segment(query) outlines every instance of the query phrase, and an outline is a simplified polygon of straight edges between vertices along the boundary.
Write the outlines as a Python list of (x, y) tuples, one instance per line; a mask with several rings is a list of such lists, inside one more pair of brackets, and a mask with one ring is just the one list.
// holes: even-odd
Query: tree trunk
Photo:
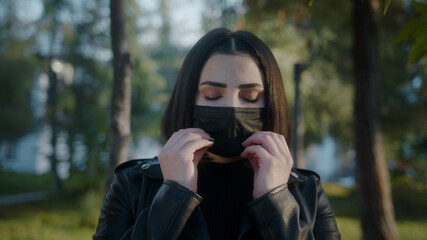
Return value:
[(305, 129), (304, 129), (303, 106), (303, 101), (300, 95), (300, 89), (301, 73), (310, 65), (304, 64), (295, 64), (294, 67), (295, 96), (292, 130), (292, 139), (291, 143), (294, 161), (297, 168), (305, 169), (306, 167), (304, 159), (304, 133)]
[(53, 179), (53, 184), (56, 190), (62, 191), (62, 183), (58, 173), (57, 163), (58, 161), (56, 155), (56, 147), (58, 128), (58, 122), (56, 117), (57, 111), (57, 89), (58, 79), (56, 74), (50, 66), (49, 75), (49, 96), (48, 94), (49, 99), (48, 103), (49, 105), (49, 113), (48, 113), (51, 130), (51, 138), (50, 140), (52, 148), (52, 152), (50, 156), (51, 171)]
[(49, 57), (48, 55), (49, 63), (49, 71), (48, 75), (49, 79), (48, 100), (48, 105), (49, 109), (48, 114), (48, 118), (49, 124), (51, 128), (51, 137), (50, 141), (52, 149), (52, 152), (50, 156), (51, 171), (53, 179), (53, 184), (56, 190), (62, 190), (62, 183), (59, 177), (57, 168), (58, 162), (56, 151), (57, 135), (59, 129), (57, 115), (57, 108), (58, 88), (59, 80), (57, 74), (52, 67), (52, 60), (57, 56), (60, 51), (60, 42), (58, 46), (58, 34), (59, 30), (61, 24), (58, 16), (62, 0), (55, 0), (51, 3), (53, 8), (52, 13), (52, 26), (50, 36)]
[(371, 0), (354, 0), (354, 23), (354, 44), (353, 49), (355, 92), (355, 127), (357, 162), (357, 175), (359, 183), (360, 203), (362, 221), (363, 239), (396, 239), (397, 237), (388, 172), (382, 145), (382, 136), (379, 121), (379, 77), (378, 68), (379, 62), (377, 36), (377, 27), (374, 20), (372, 4)]
[(113, 178), (114, 170), (117, 165), (126, 161), (128, 152), (129, 144), (131, 139), (130, 124), (131, 100), (131, 78), (133, 67), (133, 63), (125, 39), (124, 14), (123, 0), (111, 0), (110, 3), (111, 29), (111, 34), (113, 54), (114, 80), (111, 107), (110, 145), (109, 154), (109, 163), (106, 182), (106, 189), (108, 190)]

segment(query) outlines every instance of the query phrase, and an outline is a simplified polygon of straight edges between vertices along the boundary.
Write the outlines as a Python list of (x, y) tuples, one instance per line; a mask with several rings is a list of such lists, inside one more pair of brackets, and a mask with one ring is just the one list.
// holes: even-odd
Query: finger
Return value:
[(269, 153), (260, 145), (254, 145), (246, 148), (244, 152), (240, 155), (245, 158), (248, 158), (249, 162), (254, 170), (255, 171), (259, 169), (260, 167), (260, 161), (262, 161), (262, 159), (266, 159), (269, 158)]
[(200, 140), (196, 140), (187, 142), (181, 149), (177, 149), (180, 151), (176, 151), (184, 154), (184, 155), (190, 153), (194, 155), (196, 152), (197, 151), (201, 149), (206, 147), (208, 148), (212, 146), (214, 142), (204, 139)]
[(253, 170), (257, 170), (259, 167), (258, 160), (255, 158), (248, 158), (250, 164)]
[(275, 142), (278, 149), (281, 154), (281, 155), (286, 156), (288, 154), (289, 150), (287, 147), (286, 142), (284, 138), (281, 134), (274, 134), (272, 137)]
[(203, 139), (208, 140), (213, 139), (206, 134), (199, 131), (193, 131), (187, 130), (189, 131), (186, 131), (178, 138), (172, 143), (170, 147), (174, 149), (178, 149), (183, 147), (186, 143), (190, 141), (201, 140)]
[(270, 154), (275, 155), (279, 155), (280, 153), (276, 142), (272, 136), (276, 133), (268, 132), (256, 132), (241, 144), (245, 147), (252, 145), (257, 145), (255, 144), (262, 145)]
[(263, 131), (257, 131), (259, 132), (255, 132), (244, 141), (243, 140), (242, 145), (245, 147), (251, 145), (250, 143), (252, 142), (252, 138), (256, 136), (261, 135), (265, 132)]
[(184, 129), (181, 129), (173, 133), (171, 137), (168, 139), (163, 147), (163, 149), (167, 149), (174, 145), (175, 144), (177, 139), (179, 139), (183, 133)]
[(199, 128), (188, 128), (184, 129), (181, 129), (173, 133), (171, 137), (170, 137), (165, 145), (169, 143), (169, 145), (172, 144), (172, 145), (176, 143), (178, 139), (179, 139), (183, 136), (190, 133), (200, 134), (200, 135), (205, 137), (207, 139), (212, 139), (206, 132)]
[(200, 128), (187, 128), (189, 132), (190, 131), (195, 133), (199, 133), (205, 136), (207, 136), (207, 137), (212, 139), (209, 134), (202, 129)]
[(207, 146), (207, 147), (202, 148), (198, 150), (194, 153), (194, 163), (197, 165), (201, 159), (205, 154), (207, 151), (211, 146)]
[(279, 140), (281, 142), (281, 146), (283, 146), (282, 151), (284, 151), (284, 154), (290, 156), (291, 156), (290, 150), (285, 137), (282, 135), (278, 134)]
[(259, 158), (263, 159), (267, 159), (271, 158), (271, 155), (263, 146), (259, 145), (251, 145), (253, 146), (246, 147), (244, 151), (243, 151), (241, 155), (242, 157), (250, 159), (251, 158), (255, 158), (259, 159)]

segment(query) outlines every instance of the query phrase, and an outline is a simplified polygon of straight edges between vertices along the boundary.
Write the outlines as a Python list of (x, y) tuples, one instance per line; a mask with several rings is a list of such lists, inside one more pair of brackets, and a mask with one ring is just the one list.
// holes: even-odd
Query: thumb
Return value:
[(254, 154), (251, 154), (248, 158), (248, 160), (250, 164), (254, 171), (258, 170), (259, 166), (258, 160)]
[(193, 162), (197, 165), (202, 158), (210, 147), (214, 144), (212, 142), (212, 144), (202, 148), (198, 150), (194, 153), (194, 157)]

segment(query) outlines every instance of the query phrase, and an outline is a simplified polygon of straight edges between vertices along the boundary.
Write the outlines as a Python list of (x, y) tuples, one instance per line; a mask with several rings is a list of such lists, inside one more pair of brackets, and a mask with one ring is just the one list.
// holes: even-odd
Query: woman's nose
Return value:
[(239, 99), (237, 95), (238, 94), (229, 93), (231, 94), (227, 94), (227, 97), (225, 102), (225, 106), (228, 107), (240, 107)]

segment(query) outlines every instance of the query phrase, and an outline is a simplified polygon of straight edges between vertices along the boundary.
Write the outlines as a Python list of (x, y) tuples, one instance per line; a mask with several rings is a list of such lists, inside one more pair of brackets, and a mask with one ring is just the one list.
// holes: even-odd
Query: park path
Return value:
[(47, 197), (49, 193), (48, 191), (39, 191), (35, 192), (30, 192), (26, 193), (14, 194), (0, 196), (0, 206), (10, 205), (27, 202), (42, 200), (46, 198), (48, 198)]

